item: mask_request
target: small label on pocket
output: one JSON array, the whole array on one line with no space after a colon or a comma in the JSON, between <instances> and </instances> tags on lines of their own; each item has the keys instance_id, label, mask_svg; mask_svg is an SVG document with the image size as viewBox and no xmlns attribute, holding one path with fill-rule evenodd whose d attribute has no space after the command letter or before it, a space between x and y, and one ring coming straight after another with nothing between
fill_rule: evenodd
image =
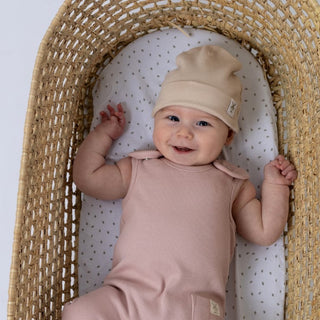
<instances>
[{"instance_id":1,"label":"small label on pocket","mask_svg":"<svg viewBox=\"0 0 320 320\"><path fill-rule=\"evenodd\" d=\"M218 320L223 319L224 310L223 307L218 301L215 297L210 294L202 293L198 294L192 294L192 320Z\"/></svg>"},{"instance_id":2,"label":"small label on pocket","mask_svg":"<svg viewBox=\"0 0 320 320\"><path fill-rule=\"evenodd\" d=\"M210 313L213 315L219 316L221 315L220 310L220 308L218 304L214 301L210 299Z\"/></svg>"}]
</instances>

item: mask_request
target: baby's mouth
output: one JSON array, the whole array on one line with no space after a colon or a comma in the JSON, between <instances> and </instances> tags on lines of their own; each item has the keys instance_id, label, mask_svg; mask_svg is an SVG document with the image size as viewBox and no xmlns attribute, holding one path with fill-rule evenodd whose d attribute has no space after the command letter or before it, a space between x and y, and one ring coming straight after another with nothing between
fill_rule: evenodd
<instances>
[{"instance_id":1,"label":"baby's mouth","mask_svg":"<svg viewBox=\"0 0 320 320\"><path fill-rule=\"evenodd\" d=\"M194 150L186 147L173 146L174 150L180 153L187 153L192 151Z\"/></svg>"}]
</instances>

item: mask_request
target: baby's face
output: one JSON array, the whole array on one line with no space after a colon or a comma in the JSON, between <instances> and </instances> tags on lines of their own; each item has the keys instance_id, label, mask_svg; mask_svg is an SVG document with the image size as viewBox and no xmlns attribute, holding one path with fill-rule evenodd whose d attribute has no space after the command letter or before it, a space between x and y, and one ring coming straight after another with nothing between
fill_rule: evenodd
<instances>
[{"instance_id":1,"label":"baby's face","mask_svg":"<svg viewBox=\"0 0 320 320\"><path fill-rule=\"evenodd\" d=\"M230 143L233 137L227 125L219 119L208 113L192 108L177 106L169 106L157 112L154 119L155 120L153 137L154 143L158 150L162 153L164 157L176 163L184 165L201 165L208 164L217 159L222 150L223 146Z\"/></svg>"}]
</instances>

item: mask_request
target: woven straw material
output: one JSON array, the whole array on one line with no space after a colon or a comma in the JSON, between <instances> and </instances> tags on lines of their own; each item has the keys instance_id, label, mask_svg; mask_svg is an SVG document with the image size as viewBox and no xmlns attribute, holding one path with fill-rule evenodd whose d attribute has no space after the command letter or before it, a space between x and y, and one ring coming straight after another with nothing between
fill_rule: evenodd
<instances>
[{"instance_id":1,"label":"woven straw material","mask_svg":"<svg viewBox=\"0 0 320 320\"><path fill-rule=\"evenodd\" d=\"M99 69L105 61L109 61L125 46L136 38L161 28L188 26L216 31L236 40L253 53L263 66L269 81L278 115L280 150L293 161L300 173L292 192L290 217L286 234L287 264L286 319L320 319L319 179L320 108L319 75L320 65L319 48L320 10L316 0L234 0L163 0L159 1L141 0L66 0L48 30L40 46L34 71L26 119L11 270L8 309L8 319L60 319L62 306L77 295L77 247L79 214L81 205L81 196L72 183L72 162L78 147L88 130L92 115L92 98L90 93Z\"/></svg>"}]
</instances>

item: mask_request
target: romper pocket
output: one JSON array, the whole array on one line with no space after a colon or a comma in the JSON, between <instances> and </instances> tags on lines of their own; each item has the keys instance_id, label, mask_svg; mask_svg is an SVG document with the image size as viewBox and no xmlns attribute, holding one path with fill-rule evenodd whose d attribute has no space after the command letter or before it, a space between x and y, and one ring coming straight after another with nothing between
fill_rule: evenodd
<instances>
[{"instance_id":1,"label":"romper pocket","mask_svg":"<svg viewBox=\"0 0 320 320\"><path fill-rule=\"evenodd\" d=\"M210 297L204 294L193 294L191 295L192 299L192 320L220 320L224 319L224 309L222 305L214 297Z\"/></svg>"}]
</instances>

